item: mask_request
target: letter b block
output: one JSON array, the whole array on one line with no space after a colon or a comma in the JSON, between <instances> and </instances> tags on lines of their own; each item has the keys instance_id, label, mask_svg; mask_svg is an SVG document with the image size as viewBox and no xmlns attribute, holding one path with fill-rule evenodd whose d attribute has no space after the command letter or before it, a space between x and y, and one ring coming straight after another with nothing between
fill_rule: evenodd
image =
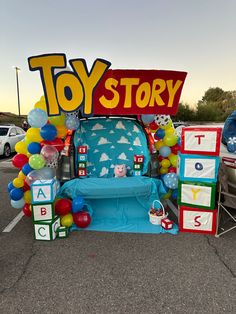
<instances>
[{"instance_id":1,"label":"letter b block","mask_svg":"<svg viewBox=\"0 0 236 314\"><path fill-rule=\"evenodd\" d=\"M57 230L60 226L60 219L57 215L53 220L43 221L35 222L34 225L34 231L35 239L38 240L50 241L55 239L57 235Z\"/></svg>"},{"instance_id":2,"label":"letter b block","mask_svg":"<svg viewBox=\"0 0 236 314\"><path fill-rule=\"evenodd\" d=\"M31 186L32 204L43 204L52 203L54 200L56 196L57 190L56 185L56 181L53 179L49 180L38 180L34 182Z\"/></svg>"},{"instance_id":3,"label":"letter b block","mask_svg":"<svg viewBox=\"0 0 236 314\"><path fill-rule=\"evenodd\" d=\"M33 221L35 222L39 221L52 220L55 218L55 214L54 207L53 203L50 203L46 204L42 204L32 205L32 213Z\"/></svg>"}]
</instances>

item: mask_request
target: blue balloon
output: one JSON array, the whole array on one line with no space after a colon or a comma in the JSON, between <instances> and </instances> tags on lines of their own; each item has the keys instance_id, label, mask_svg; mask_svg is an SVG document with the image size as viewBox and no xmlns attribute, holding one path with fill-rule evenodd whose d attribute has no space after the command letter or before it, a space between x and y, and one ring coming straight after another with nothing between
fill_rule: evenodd
<instances>
[{"instance_id":1,"label":"blue balloon","mask_svg":"<svg viewBox=\"0 0 236 314\"><path fill-rule=\"evenodd\" d=\"M65 123L67 128L67 129L72 130L77 130L80 124L80 123L79 119L75 116L67 116Z\"/></svg>"},{"instance_id":2,"label":"blue balloon","mask_svg":"<svg viewBox=\"0 0 236 314\"><path fill-rule=\"evenodd\" d=\"M23 190L18 188L15 188L10 191L10 196L12 200L16 201L20 200L23 196L24 195Z\"/></svg>"},{"instance_id":3,"label":"blue balloon","mask_svg":"<svg viewBox=\"0 0 236 314\"><path fill-rule=\"evenodd\" d=\"M171 196L172 196L173 199L177 199L178 195L178 189L174 189Z\"/></svg>"},{"instance_id":4,"label":"blue balloon","mask_svg":"<svg viewBox=\"0 0 236 314\"><path fill-rule=\"evenodd\" d=\"M155 134L158 138L163 139L165 135L165 133L164 129L159 128L156 132Z\"/></svg>"},{"instance_id":5,"label":"blue balloon","mask_svg":"<svg viewBox=\"0 0 236 314\"><path fill-rule=\"evenodd\" d=\"M84 198L80 196L76 197L74 200L73 198L72 205L72 213L75 213L73 214L77 213L83 209L85 203L84 202Z\"/></svg>"},{"instance_id":6,"label":"blue balloon","mask_svg":"<svg viewBox=\"0 0 236 314\"><path fill-rule=\"evenodd\" d=\"M176 173L167 173L164 178L164 184L169 188L175 190L173 189L177 189L178 185L178 177Z\"/></svg>"},{"instance_id":7,"label":"blue balloon","mask_svg":"<svg viewBox=\"0 0 236 314\"><path fill-rule=\"evenodd\" d=\"M27 176L32 170L33 172L33 168L30 167L29 163L27 163L22 167L22 171L25 176Z\"/></svg>"},{"instance_id":8,"label":"blue balloon","mask_svg":"<svg viewBox=\"0 0 236 314\"><path fill-rule=\"evenodd\" d=\"M167 157L171 154L171 150L170 147L166 146L162 146L161 148L160 146L159 153L162 157Z\"/></svg>"},{"instance_id":9,"label":"blue balloon","mask_svg":"<svg viewBox=\"0 0 236 314\"><path fill-rule=\"evenodd\" d=\"M14 201L16 200L11 200L11 206L16 209L22 209L24 207L25 203L23 196L20 200Z\"/></svg>"},{"instance_id":10,"label":"blue balloon","mask_svg":"<svg viewBox=\"0 0 236 314\"><path fill-rule=\"evenodd\" d=\"M55 126L51 124L46 124L48 125L43 126L40 131L40 133L41 137L45 140L51 141L55 139L57 135L57 130Z\"/></svg>"},{"instance_id":11,"label":"blue balloon","mask_svg":"<svg viewBox=\"0 0 236 314\"><path fill-rule=\"evenodd\" d=\"M47 124L48 118L47 113L43 110L38 108L34 108L36 109L31 110L28 115L27 119L30 126L36 128L40 128Z\"/></svg>"},{"instance_id":12,"label":"blue balloon","mask_svg":"<svg viewBox=\"0 0 236 314\"><path fill-rule=\"evenodd\" d=\"M29 144L27 148L29 153L32 154L39 154L41 150L41 147L40 143L36 142L33 142Z\"/></svg>"},{"instance_id":13,"label":"blue balloon","mask_svg":"<svg viewBox=\"0 0 236 314\"><path fill-rule=\"evenodd\" d=\"M144 124L148 124L154 121L155 117L156 116L151 114L147 114L145 115L141 115L141 119Z\"/></svg>"},{"instance_id":14,"label":"blue balloon","mask_svg":"<svg viewBox=\"0 0 236 314\"><path fill-rule=\"evenodd\" d=\"M15 188L12 181L10 183L9 181L8 188L8 192L11 193L9 192Z\"/></svg>"}]
</instances>

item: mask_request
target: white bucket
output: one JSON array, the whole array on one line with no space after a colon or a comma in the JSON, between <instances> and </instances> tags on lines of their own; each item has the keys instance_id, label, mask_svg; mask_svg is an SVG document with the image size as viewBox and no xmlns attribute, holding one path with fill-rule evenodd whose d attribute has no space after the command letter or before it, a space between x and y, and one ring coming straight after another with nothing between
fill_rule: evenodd
<instances>
[{"instance_id":1,"label":"white bucket","mask_svg":"<svg viewBox=\"0 0 236 314\"><path fill-rule=\"evenodd\" d=\"M163 215L160 216L156 216L150 213L150 211L148 212L149 216L150 223L151 223L155 225L161 225L161 220L165 218L167 218L168 214L165 211L165 209L163 205L159 200L155 200L154 202L153 200L152 208L150 209L154 208L155 201L156 202L158 202L160 204L163 211Z\"/></svg>"}]
</instances>

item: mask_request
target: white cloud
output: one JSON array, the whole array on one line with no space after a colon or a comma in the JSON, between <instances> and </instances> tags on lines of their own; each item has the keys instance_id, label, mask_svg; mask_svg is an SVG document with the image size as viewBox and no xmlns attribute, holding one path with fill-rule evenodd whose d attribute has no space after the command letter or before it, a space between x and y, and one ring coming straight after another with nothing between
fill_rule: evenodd
<instances>
[{"instance_id":1,"label":"white cloud","mask_svg":"<svg viewBox=\"0 0 236 314\"><path fill-rule=\"evenodd\" d=\"M117 143L127 144L131 144L130 143L127 138L126 138L123 136L121 136L120 140L117 141Z\"/></svg>"},{"instance_id":2,"label":"white cloud","mask_svg":"<svg viewBox=\"0 0 236 314\"><path fill-rule=\"evenodd\" d=\"M118 122L115 127L117 129L122 129L126 130L125 126L123 125L122 121L118 121Z\"/></svg>"},{"instance_id":3,"label":"white cloud","mask_svg":"<svg viewBox=\"0 0 236 314\"><path fill-rule=\"evenodd\" d=\"M94 152L95 153L99 152L99 150L97 149L95 149Z\"/></svg>"},{"instance_id":4,"label":"white cloud","mask_svg":"<svg viewBox=\"0 0 236 314\"><path fill-rule=\"evenodd\" d=\"M105 167L102 167L100 174L100 178L101 177L109 173L109 169Z\"/></svg>"},{"instance_id":5,"label":"white cloud","mask_svg":"<svg viewBox=\"0 0 236 314\"><path fill-rule=\"evenodd\" d=\"M138 133L140 133L140 131L136 125L134 125L133 130L133 132Z\"/></svg>"},{"instance_id":6,"label":"white cloud","mask_svg":"<svg viewBox=\"0 0 236 314\"><path fill-rule=\"evenodd\" d=\"M91 162L87 162L87 166L90 167L88 166L93 166L95 164Z\"/></svg>"},{"instance_id":7,"label":"white cloud","mask_svg":"<svg viewBox=\"0 0 236 314\"><path fill-rule=\"evenodd\" d=\"M87 131L85 129L82 125L81 127L81 132L84 133Z\"/></svg>"},{"instance_id":8,"label":"white cloud","mask_svg":"<svg viewBox=\"0 0 236 314\"><path fill-rule=\"evenodd\" d=\"M131 132L128 132L127 135L131 136L132 135Z\"/></svg>"},{"instance_id":9,"label":"white cloud","mask_svg":"<svg viewBox=\"0 0 236 314\"><path fill-rule=\"evenodd\" d=\"M96 136L96 133L93 132L91 135L92 136Z\"/></svg>"},{"instance_id":10,"label":"white cloud","mask_svg":"<svg viewBox=\"0 0 236 314\"><path fill-rule=\"evenodd\" d=\"M102 153L102 154L99 161L104 161L111 160L107 154L106 153Z\"/></svg>"},{"instance_id":11,"label":"white cloud","mask_svg":"<svg viewBox=\"0 0 236 314\"><path fill-rule=\"evenodd\" d=\"M123 160L128 160L126 154L125 153L121 153L118 157L118 159Z\"/></svg>"},{"instance_id":12,"label":"white cloud","mask_svg":"<svg viewBox=\"0 0 236 314\"><path fill-rule=\"evenodd\" d=\"M110 168L115 168L115 165L113 164L111 164Z\"/></svg>"},{"instance_id":13,"label":"white cloud","mask_svg":"<svg viewBox=\"0 0 236 314\"><path fill-rule=\"evenodd\" d=\"M134 146L142 146L139 138L137 137L136 137L133 143Z\"/></svg>"},{"instance_id":14,"label":"white cloud","mask_svg":"<svg viewBox=\"0 0 236 314\"><path fill-rule=\"evenodd\" d=\"M113 145L109 148L114 149L115 149L115 146Z\"/></svg>"},{"instance_id":15,"label":"white cloud","mask_svg":"<svg viewBox=\"0 0 236 314\"><path fill-rule=\"evenodd\" d=\"M92 131L97 130L101 130L105 129L104 126L98 123L94 125L92 129Z\"/></svg>"},{"instance_id":16,"label":"white cloud","mask_svg":"<svg viewBox=\"0 0 236 314\"><path fill-rule=\"evenodd\" d=\"M108 122L112 121L112 120L108 118L108 119L105 120Z\"/></svg>"},{"instance_id":17,"label":"white cloud","mask_svg":"<svg viewBox=\"0 0 236 314\"><path fill-rule=\"evenodd\" d=\"M133 151L133 148L131 147L128 149L131 151Z\"/></svg>"},{"instance_id":18,"label":"white cloud","mask_svg":"<svg viewBox=\"0 0 236 314\"><path fill-rule=\"evenodd\" d=\"M110 142L105 138L103 137L102 136L98 142L98 146L99 145L107 144L112 143Z\"/></svg>"},{"instance_id":19,"label":"white cloud","mask_svg":"<svg viewBox=\"0 0 236 314\"><path fill-rule=\"evenodd\" d=\"M92 170L92 171L96 171L96 170L95 166Z\"/></svg>"},{"instance_id":20,"label":"white cloud","mask_svg":"<svg viewBox=\"0 0 236 314\"><path fill-rule=\"evenodd\" d=\"M112 130L108 133L113 134L115 132Z\"/></svg>"}]
</instances>

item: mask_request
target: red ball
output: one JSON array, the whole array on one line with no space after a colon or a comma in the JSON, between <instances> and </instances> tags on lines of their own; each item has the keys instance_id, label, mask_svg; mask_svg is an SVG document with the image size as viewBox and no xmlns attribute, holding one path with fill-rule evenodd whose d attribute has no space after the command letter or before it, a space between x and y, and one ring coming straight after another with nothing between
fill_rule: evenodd
<instances>
[{"instance_id":1,"label":"red ball","mask_svg":"<svg viewBox=\"0 0 236 314\"><path fill-rule=\"evenodd\" d=\"M172 168L171 166L168 170L169 173L176 173L176 168L172 166Z\"/></svg>"},{"instance_id":2,"label":"red ball","mask_svg":"<svg viewBox=\"0 0 236 314\"><path fill-rule=\"evenodd\" d=\"M60 199L56 202L55 207L55 211L57 215L65 215L71 212L72 207L72 203L71 200L67 199Z\"/></svg>"},{"instance_id":3,"label":"red ball","mask_svg":"<svg viewBox=\"0 0 236 314\"><path fill-rule=\"evenodd\" d=\"M80 211L80 212L73 214L73 218L74 222L77 226L81 228L85 228L88 227L91 221L91 217L89 213L85 211Z\"/></svg>"},{"instance_id":4,"label":"red ball","mask_svg":"<svg viewBox=\"0 0 236 314\"><path fill-rule=\"evenodd\" d=\"M26 155L22 154L18 154L14 156L12 160L12 162L13 166L17 168L22 169L23 166L27 163L28 163L28 157Z\"/></svg>"},{"instance_id":5,"label":"red ball","mask_svg":"<svg viewBox=\"0 0 236 314\"><path fill-rule=\"evenodd\" d=\"M154 120L153 123L152 121L149 125L149 127L151 130L155 130L158 129L158 126Z\"/></svg>"},{"instance_id":6,"label":"red ball","mask_svg":"<svg viewBox=\"0 0 236 314\"><path fill-rule=\"evenodd\" d=\"M54 146L57 150L59 152L64 148L64 144L63 140L59 138L55 138L55 139L50 141L44 140L40 142L42 143L40 143L42 147L45 145L49 145Z\"/></svg>"},{"instance_id":7,"label":"red ball","mask_svg":"<svg viewBox=\"0 0 236 314\"><path fill-rule=\"evenodd\" d=\"M26 203L23 208L22 210L25 216L30 217L32 216L32 213L30 208L30 204Z\"/></svg>"},{"instance_id":8,"label":"red ball","mask_svg":"<svg viewBox=\"0 0 236 314\"><path fill-rule=\"evenodd\" d=\"M180 145L179 144L175 144L175 145L171 147L171 149L172 153L177 155L179 150L180 150Z\"/></svg>"}]
</instances>

